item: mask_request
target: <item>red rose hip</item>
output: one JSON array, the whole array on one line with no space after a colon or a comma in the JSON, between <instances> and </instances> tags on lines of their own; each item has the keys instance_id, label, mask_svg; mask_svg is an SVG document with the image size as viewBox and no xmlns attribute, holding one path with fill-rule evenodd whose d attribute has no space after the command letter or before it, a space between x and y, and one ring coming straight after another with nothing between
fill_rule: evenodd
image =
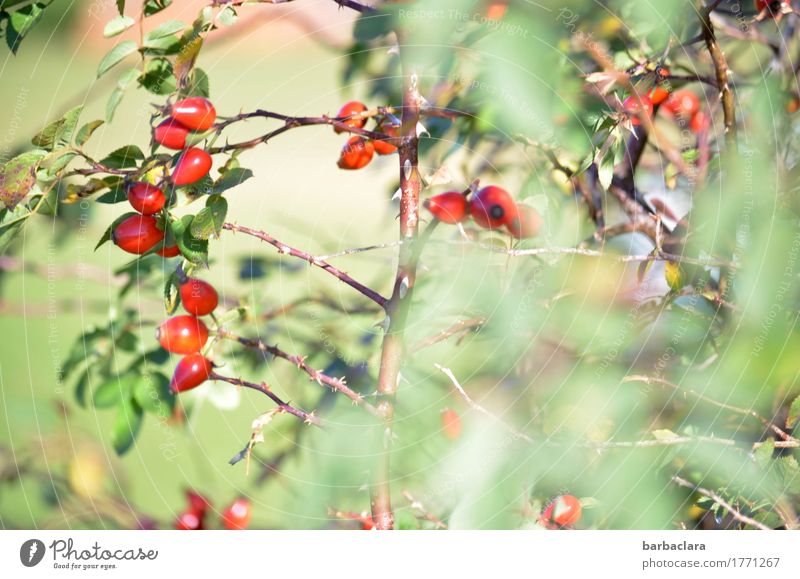
<instances>
[{"instance_id":1,"label":"red rose hip","mask_svg":"<svg viewBox=\"0 0 800 579\"><path fill-rule=\"evenodd\" d=\"M112 242L126 252L139 255L144 254L164 239L164 232L158 228L156 219L152 216L140 215L132 215L117 225L112 234Z\"/></svg>"},{"instance_id":2,"label":"red rose hip","mask_svg":"<svg viewBox=\"0 0 800 579\"><path fill-rule=\"evenodd\" d=\"M695 115L700 110L700 101L698 96L694 93L686 89L682 89L674 93L666 102L665 106L673 115L689 118Z\"/></svg>"},{"instance_id":3,"label":"red rose hip","mask_svg":"<svg viewBox=\"0 0 800 579\"><path fill-rule=\"evenodd\" d=\"M195 353L187 355L179 361L174 371L170 384L170 388L173 393L178 393L190 390L205 382L210 376L213 370L213 364L200 353Z\"/></svg>"},{"instance_id":4,"label":"red rose hip","mask_svg":"<svg viewBox=\"0 0 800 579\"><path fill-rule=\"evenodd\" d=\"M367 122L367 118L347 118L367 111L367 107L362 103L358 101L350 101L341 107L336 116L339 118L346 118L342 123L348 127L363 128ZM339 127L334 126L334 131L339 134L346 131Z\"/></svg>"},{"instance_id":5,"label":"red rose hip","mask_svg":"<svg viewBox=\"0 0 800 579\"><path fill-rule=\"evenodd\" d=\"M161 145L167 148L178 150L185 148L186 144L186 139L190 130L170 117L159 124L154 130L154 140Z\"/></svg>"},{"instance_id":6,"label":"red rose hip","mask_svg":"<svg viewBox=\"0 0 800 579\"><path fill-rule=\"evenodd\" d=\"M516 205L508 192L498 186L488 186L478 191L470 201L470 212L474 220L482 227L492 229L501 227L509 223L517 217Z\"/></svg>"},{"instance_id":7,"label":"red rose hip","mask_svg":"<svg viewBox=\"0 0 800 579\"><path fill-rule=\"evenodd\" d=\"M578 522L582 515L582 509L581 504L578 498L572 495L563 495L558 497L545 508L542 515L543 523L550 526L555 525L561 527L567 527L572 526Z\"/></svg>"},{"instance_id":8,"label":"red rose hip","mask_svg":"<svg viewBox=\"0 0 800 579\"><path fill-rule=\"evenodd\" d=\"M176 245L171 245L173 246L163 247L155 252L157 255L168 258L175 257L180 255L180 248Z\"/></svg>"},{"instance_id":9,"label":"red rose hip","mask_svg":"<svg viewBox=\"0 0 800 579\"><path fill-rule=\"evenodd\" d=\"M347 142L343 148L338 162L338 166L343 169L350 170L355 170L363 168L372 160L374 153L374 147L372 142L359 136L353 136Z\"/></svg>"},{"instance_id":10,"label":"red rose hip","mask_svg":"<svg viewBox=\"0 0 800 579\"><path fill-rule=\"evenodd\" d=\"M214 123L216 119L216 111L213 105L208 99L201 97L189 97L176 102L171 109L171 117L176 121L188 129L198 131L204 131L210 128Z\"/></svg>"},{"instance_id":11,"label":"red rose hip","mask_svg":"<svg viewBox=\"0 0 800 579\"><path fill-rule=\"evenodd\" d=\"M144 215L150 215L156 213L162 209L166 202L166 198L162 190L150 184L140 182L132 185L128 191L128 200L132 207Z\"/></svg>"},{"instance_id":12,"label":"red rose hip","mask_svg":"<svg viewBox=\"0 0 800 579\"><path fill-rule=\"evenodd\" d=\"M240 498L235 500L232 504L223 511L222 516L223 523L226 528L230 530L239 530L246 529L250 522L252 515L250 502L246 499Z\"/></svg>"},{"instance_id":13,"label":"red rose hip","mask_svg":"<svg viewBox=\"0 0 800 579\"><path fill-rule=\"evenodd\" d=\"M207 152L199 148L192 147L185 150L180 156L174 167L172 174L172 180L176 186L188 185L196 182L200 180L208 174L212 165L212 158Z\"/></svg>"},{"instance_id":14,"label":"red rose hip","mask_svg":"<svg viewBox=\"0 0 800 579\"><path fill-rule=\"evenodd\" d=\"M380 155L388 155L397 151L397 146L394 145L385 141L375 140L374 139L373 144L375 152ZM380 132L391 137L399 137L399 128L392 125L386 125L380 129Z\"/></svg>"},{"instance_id":15,"label":"red rose hip","mask_svg":"<svg viewBox=\"0 0 800 579\"><path fill-rule=\"evenodd\" d=\"M185 512L181 513L176 521L175 526L175 530L200 530L203 528L202 521L202 517L197 513L190 509Z\"/></svg>"},{"instance_id":16,"label":"red rose hip","mask_svg":"<svg viewBox=\"0 0 800 579\"><path fill-rule=\"evenodd\" d=\"M469 204L465 196L461 192L452 191L436 195L429 198L424 201L423 205L437 220L447 223L454 224L463 221L467 217L469 210Z\"/></svg>"},{"instance_id":17,"label":"red rose hip","mask_svg":"<svg viewBox=\"0 0 800 579\"><path fill-rule=\"evenodd\" d=\"M460 437L462 429L462 422L460 417L453 409L444 409L441 414L441 424L444 435L447 439L452 441L456 440Z\"/></svg>"},{"instance_id":18,"label":"red rose hip","mask_svg":"<svg viewBox=\"0 0 800 579\"><path fill-rule=\"evenodd\" d=\"M190 315L179 315L168 319L159 326L156 331L156 337L164 349L170 352L180 354L192 354L198 352L205 344L208 338L208 329L202 320Z\"/></svg>"},{"instance_id":19,"label":"red rose hip","mask_svg":"<svg viewBox=\"0 0 800 579\"><path fill-rule=\"evenodd\" d=\"M218 304L218 294L211 284L198 279L189 278L186 283L182 284L180 290L181 298L184 309L189 313L198 316L202 316L207 315L214 311Z\"/></svg>"},{"instance_id":20,"label":"red rose hip","mask_svg":"<svg viewBox=\"0 0 800 579\"><path fill-rule=\"evenodd\" d=\"M640 97L630 96L623 101L623 109L626 114L630 116L632 125L640 125L641 121L639 117L641 113L651 118L654 109L653 102L649 96L645 95Z\"/></svg>"},{"instance_id":21,"label":"red rose hip","mask_svg":"<svg viewBox=\"0 0 800 579\"><path fill-rule=\"evenodd\" d=\"M542 220L538 212L530 206L523 204L517 204L517 217L509 222L508 229L511 235L517 239L523 239L536 237L538 235Z\"/></svg>"}]
</instances>

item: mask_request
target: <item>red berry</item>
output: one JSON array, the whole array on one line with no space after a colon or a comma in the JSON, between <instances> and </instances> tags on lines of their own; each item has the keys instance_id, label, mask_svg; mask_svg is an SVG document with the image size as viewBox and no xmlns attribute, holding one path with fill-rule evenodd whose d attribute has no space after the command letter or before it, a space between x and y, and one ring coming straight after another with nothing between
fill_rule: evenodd
<instances>
[{"instance_id":1,"label":"red berry","mask_svg":"<svg viewBox=\"0 0 800 579\"><path fill-rule=\"evenodd\" d=\"M176 102L171 109L171 117L189 130L204 131L210 128L214 123L216 119L216 111L213 105L208 99L201 97L189 97Z\"/></svg>"},{"instance_id":2,"label":"red berry","mask_svg":"<svg viewBox=\"0 0 800 579\"><path fill-rule=\"evenodd\" d=\"M156 213L162 209L166 202L166 198L162 190L150 184L140 182L133 185L128 191L128 199L132 207L139 212L145 215L150 215Z\"/></svg>"},{"instance_id":3,"label":"red berry","mask_svg":"<svg viewBox=\"0 0 800 579\"><path fill-rule=\"evenodd\" d=\"M347 142L343 148L338 162L338 166L343 169L352 170L360 169L366 166L373 159L374 147L372 142L359 136L352 136Z\"/></svg>"},{"instance_id":4,"label":"red berry","mask_svg":"<svg viewBox=\"0 0 800 579\"><path fill-rule=\"evenodd\" d=\"M163 247L155 252L156 254L167 258L178 256L180 253L179 247L176 245L167 247Z\"/></svg>"},{"instance_id":5,"label":"red berry","mask_svg":"<svg viewBox=\"0 0 800 579\"><path fill-rule=\"evenodd\" d=\"M448 408L441 412L441 425L445 437L450 440L457 440L460 436L462 429L462 424L460 416L453 410Z\"/></svg>"},{"instance_id":6,"label":"red berry","mask_svg":"<svg viewBox=\"0 0 800 579\"><path fill-rule=\"evenodd\" d=\"M635 126L641 123L639 116L640 111L649 117L651 117L653 112L653 102L649 96L645 95L638 97L631 95L623 101L623 110L631 117L631 123Z\"/></svg>"},{"instance_id":7,"label":"red berry","mask_svg":"<svg viewBox=\"0 0 800 579\"><path fill-rule=\"evenodd\" d=\"M210 314L218 306L218 294L211 284L198 279L190 278L187 282L181 285L180 291L182 303L184 308L187 312L196 316L202 316Z\"/></svg>"},{"instance_id":8,"label":"red berry","mask_svg":"<svg viewBox=\"0 0 800 579\"><path fill-rule=\"evenodd\" d=\"M193 511L189 510L180 515L176 521L175 526L175 530L200 530L203 528L202 521L202 517Z\"/></svg>"},{"instance_id":9,"label":"red berry","mask_svg":"<svg viewBox=\"0 0 800 579\"><path fill-rule=\"evenodd\" d=\"M176 366L170 383L170 387L173 393L178 393L190 390L205 382L209 377L213 370L213 364L200 353L193 353L183 357Z\"/></svg>"},{"instance_id":10,"label":"red berry","mask_svg":"<svg viewBox=\"0 0 800 579\"><path fill-rule=\"evenodd\" d=\"M397 151L397 146L394 145L385 141L374 140L373 145L376 153L380 155L388 155ZM393 125L381 127L380 132L388 136L395 137L399 137L399 128Z\"/></svg>"},{"instance_id":11,"label":"red berry","mask_svg":"<svg viewBox=\"0 0 800 579\"><path fill-rule=\"evenodd\" d=\"M230 530L239 530L246 529L250 522L252 514L250 502L244 498L240 498L235 500L232 504L223 511L222 516L223 523L226 528Z\"/></svg>"},{"instance_id":12,"label":"red berry","mask_svg":"<svg viewBox=\"0 0 800 579\"><path fill-rule=\"evenodd\" d=\"M784 0L755 0L755 5L756 11L760 13L766 10L768 16L773 18L782 13L784 7L788 3Z\"/></svg>"},{"instance_id":13,"label":"red berry","mask_svg":"<svg viewBox=\"0 0 800 579\"><path fill-rule=\"evenodd\" d=\"M425 200L423 206L437 219L443 222L453 224L463 221L468 216L469 204L465 196L461 192L452 191L436 195Z\"/></svg>"},{"instance_id":14,"label":"red berry","mask_svg":"<svg viewBox=\"0 0 800 579\"><path fill-rule=\"evenodd\" d=\"M662 103L668 99L670 95L670 92L664 88L659 86L655 86L647 95L650 99L653 105L658 105Z\"/></svg>"},{"instance_id":15,"label":"red berry","mask_svg":"<svg viewBox=\"0 0 800 579\"><path fill-rule=\"evenodd\" d=\"M191 354L199 351L205 344L208 338L208 329L201 319L188 315L179 315L168 319L157 328L156 337L160 343L167 351L180 354Z\"/></svg>"},{"instance_id":16,"label":"red berry","mask_svg":"<svg viewBox=\"0 0 800 579\"><path fill-rule=\"evenodd\" d=\"M186 146L186 139L190 130L170 117L159 124L154 131L154 138L157 143L167 148L179 150Z\"/></svg>"},{"instance_id":17,"label":"red berry","mask_svg":"<svg viewBox=\"0 0 800 579\"><path fill-rule=\"evenodd\" d=\"M198 514L202 518L205 514L207 509L210 505L210 503L203 495L191 490L187 490L186 495L189 510Z\"/></svg>"},{"instance_id":18,"label":"red berry","mask_svg":"<svg viewBox=\"0 0 800 579\"><path fill-rule=\"evenodd\" d=\"M193 147L185 150L180 156L172 172L172 180L176 186L180 186L195 183L207 175L211 168L212 164L212 158L204 149Z\"/></svg>"},{"instance_id":19,"label":"red berry","mask_svg":"<svg viewBox=\"0 0 800 579\"><path fill-rule=\"evenodd\" d=\"M501 188L496 186L488 186L478 191L473 197L470 202L470 212L477 224L485 228L498 228L511 222L517 215L516 205L508 192Z\"/></svg>"},{"instance_id":20,"label":"red berry","mask_svg":"<svg viewBox=\"0 0 800 579\"><path fill-rule=\"evenodd\" d=\"M358 101L351 101L343 105L336 116L340 118L350 117L367 111L367 107L362 103ZM363 128L368 120L364 117L360 118L352 118L342 121L347 127ZM346 131L344 129L334 126L334 131L338 134Z\"/></svg>"},{"instance_id":21,"label":"red berry","mask_svg":"<svg viewBox=\"0 0 800 579\"><path fill-rule=\"evenodd\" d=\"M690 129L695 133L699 133L707 130L710 126L710 120L707 114L701 110L694 114L691 119L690 124Z\"/></svg>"},{"instance_id":22,"label":"red berry","mask_svg":"<svg viewBox=\"0 0 800 579\"><path fill-rule=\"evenodd\" d=\"M563 495L558 497L545 508L542 515L542 519L545 524L554 524L561 527L566 527L574 525L580 520L582 513L582 508L579 499L572 495Z\"/></svg>"},{"instance_id":23,"label":"red berry","mask_svg":"<svg viewBox=\"0 0 800 579\"><path fill-rule=\"evenodd\" d=\"M537 236L542 222L541 217L537 211L528 205L520 204L517 207L518 213L517 217L508 223L508 228L511 235L518 239L532 238Z\"/></svg>"},{"instance_id":24,"label":"red berry","mask_svg":"<svg viewBox=\"0 0 800 579\"><path fill-rule=\"evenodd\" d=\"M113 243L126 252L139 255L147 252L164 239L164 232L158 228L156 219L152 216L136 215L132 215L117 225L112 234Z\"/></svg>"},{"instance_id":25,"label":"red berry","mask_svg":"<svg viewBox=\"0 0 800 579\"><path fill-rule=\"evenodd\" d=\"M669 111L675 115L690 118L700 109L700 101L698 96L694 93L686 89L682 89L674 93L667 101L665 106Z\"/></svg>"}]
</instances>

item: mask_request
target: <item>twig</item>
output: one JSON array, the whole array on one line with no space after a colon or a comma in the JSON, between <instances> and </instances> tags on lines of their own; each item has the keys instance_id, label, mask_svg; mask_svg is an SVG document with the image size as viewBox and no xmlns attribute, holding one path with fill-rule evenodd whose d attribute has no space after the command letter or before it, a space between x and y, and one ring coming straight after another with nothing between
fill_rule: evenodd
<instances>
[{"instance_id":1,"label":"twig","mask_svg":"<svg viewBox=\"0 0 800 579\"><path fill-rule=\"evenodd\" d=\"M303 420L306 424L310 424L318 427L322 427L323 423L313 412L309 413L305 411L295 407L284 401L274 393L266 383L262 383L258 384L246 381L240 378L234 378L221 375L213 371L208 379L221 381L258 391L269 397L278 407L282 411L293 415Z\"/></svg>"},{"instance_id":2,"label":"twig","mask_svg":"<svg viewBox=\"0 0 800 579\"><path fill-rule=\"evenodd\" d=\"M433 523L437 528L444 529L448 528L447 524L440 519L429 513L422 503L414 498L409 491L405 490L402 493L404 498L408 501L412 509L414 509L420 512L420 518Z\"/></svg>"},{"instance_id":3,"label":"twig","mask_svg":"<svg viewBox=\"0 0 800 579\"><path fill-rule=\"evenodd\" d=\"M338 379L310 367L305 361L305 357L289 354L275 346L269 345L258 339L245 338L223 329L218 329L218 335L223 338L235 341L246 347L268 353L275 357L283 359L295 365L299 369L309 375L311 379L321 385L328 385L332 390L341 392L355 403L374 415L379 416L378 410L360 395L348 387L343 379Z\"/></svg>"},{"instance_id":4,"label":"twig","mask_svg":"<svg viewBox=\"0 0 800 579\"><path fill-rule=\"evenodd\" d=\"M344 283L352 287L379 305L383 308L387 308L388 300L370 288L360 283L344 272L323 260L308 253L298 249L289 246L281 242L268 233L247 227L237 225L230 223L224 223L222 228L234 232L239 232L247 234L262 240L277 248L279 253L286 254L302 259L310 264L326 271Z\"/></svg>"},{"instance_id":5,"label":"twig","mask_svg":"<svg viewBox=\"0 0 800 579\"><path fill-rule=\"evenodd\" d=\"M412 353L416 352L448 339L453 336L460 333L478 329L486 323L487 317L480 316L464 320L460 320L451 326L417 342L408 349Z\"/></svg>"},{"instance_id":6,"label":"twig","mask_svg":"<svg viewBox=\"0 0 800 579\"><path fill-rule=\"evenodd\" d=\"M733 518L744 524L752 526L762 530L768 531L772 529L756 520L743 514L717 494L712 491L696 485L678 476L674 476L670 479L678 485L698 493L711 499L722 507L733 516Z\"/></svg>"},{"instance_id":7,"label":"twig","mask_svg":"<svg viewBox=\"0 0 800 579\"><path fill-rule=\"evenodd\" d=\"M710 14L720 2L714 2L708 8L700 11L700 21L704 40L714 66L717 86L723 109L724 123L724 132L727 144L731 147L736 147L736 124L735 117L734 96L729 84L729 70L725 56L718 44Z\"/></svg>"}]
</instances>

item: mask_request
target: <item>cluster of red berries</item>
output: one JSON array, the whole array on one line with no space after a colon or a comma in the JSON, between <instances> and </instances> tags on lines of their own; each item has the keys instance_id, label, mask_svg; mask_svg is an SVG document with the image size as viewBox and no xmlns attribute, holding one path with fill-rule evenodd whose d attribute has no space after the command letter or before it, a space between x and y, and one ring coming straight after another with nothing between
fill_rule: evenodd
<instances>
[{"instance_id":1,"label":"cluster of red berries","mask_svg":"<svg viewBox=\"0 0 800 579\"><path fill-rule=\"evenodd\" d=\"M164 231L159 228L157 219L153 216L162 209L166 202L166 196L160 188L144 182L138 182L129 187L127 195L130 205L141 214L130 216L118 224L112 233L112 242L126 252L138 255L146 253L158 244L163 242L165 235ZM177 245L159 248L156 253L164 257L174 257L180 253Z\"/></svg>"},{"instance_id":2,"label":"cluster of red berries","mask_svg":"<svg viewBox=\"0 0 800 579\"><path fill-rule=\"evenodd\" d=\"M355 170L363 168L370 163L375 153L382 155L388 155L397 151L397 147L385 141L369 139L356 135L349 138L343 147L338 163L339 168L350 170ZM341 123L349 127L360 129L366 125L368 118L360 116L367 111L367 106L358 101L350 101L341 107L336 117L346 119ZM399 127L385 120L380 120L375 130L390 137L399 137ZM346 131L345 129L334 125L334 131L338 134Z\"/></svg>"},{"instance_id":3,"label":"cluster of red berries","mask_svg":"<svg viewBox=\"0 0 800 579\"><path fill-rule=\"evenodd\" d=\"M186 492L188 506L179 516L175 523L176 530L201 530L205 528L205 522L207 511L212 505L205 497L193 491ZM248 527L252 515L250 502L244 498L237 498L222 512L222 522L226 529L233 530L242 530Z\"/></svg>"},{"instance_id":4,"label":"cluster of red berries","mask_svg":"<svg viewBox=\"0 0 800 579\"><path fill-rule=\"evenodd\" d=\"M572 527L579 521L582 515L582 507L579 499L572 495L560 495L548 504L542 512L539 519L539 523L549 529L555 529Z\"/></svg>"},{"instance_id":5,"label":"cluster of red berries","mask_svg":"<svg viewBox=\"0 0 800 579\"><path fill-rule=\"evenodd\" d=\"M209 332L207 326L199 317L211 314L218 305L218 294L211 284L195 278L187 278L181 283L180 292L182 305L189 315L174 316L161 324L156 331L156 337L163 348L170 352L184 355L174 370L170 385L171 390L176 393L183 392L197 387L209 378L213 370L213 363L200 353L208 340Z\"/></svg>"},{"instance_id":6,"label":"cluster of red berries","mask_svg":"<svg viewBox=\"0 0 800 579\"><path fill-rule=\"evenodd\" d=\"M525 204L517 204L506 190L496 186L488 186L478 191L469 201L464 194L454 191L447 192L431 197L422 204L437 219L443 222L453 224L464 222L470 215L479 226L489 229L497 229L505 227L513 237L519 239L535 237L538 233L541 225L541 218L537 211Z\"/></svg>"},{"instance_id":7,"label":"cluster of red berries","mask_svg":"<svg viewBox=\"0 0 800 579\"><path fill-rule=\"evenodd\" d=\"M204 132L211 128L216 120L216 111L213 105L208 99L201 97L189 97L179 101L170 107L170 116L156 127L154 131L154 140L168 149L183 150L174 167L171 175L172 181L177 187L197 182L208 174L212 165L212 158L205 150L195 147L186 147L187 137L194 132Z\"/></svg>"},{"instance_id":8,"label":"cluster of red berries","mask_svg":"<svg viewBox=\"0 0 800 579\"><path fill-rule=\"evenodd\" d=\"M648 117L652 117L655 105L663 104L665 109L677 118L683 121L688 121L690 129L696 133L706 130L710 124L710 120L707 114L700 110L700 101L698 96L687 88L671 93L661 86L657 86L646 94L637 97L633 95L626 98L623 102L623 109L630 118L632 125L637 126L642 122L639 117L643 114Z\"/></svg>"}]
</instances>

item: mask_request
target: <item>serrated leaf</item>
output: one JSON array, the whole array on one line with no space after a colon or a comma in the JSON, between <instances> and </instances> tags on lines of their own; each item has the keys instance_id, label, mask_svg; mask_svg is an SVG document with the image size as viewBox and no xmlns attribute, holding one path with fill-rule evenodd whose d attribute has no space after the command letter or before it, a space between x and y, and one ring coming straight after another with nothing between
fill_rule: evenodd
<instances>
[{"instance_id":1,"label":"serrated leaf","mask_svg":"<svg viewBox=\"0 0 800 579\"><path fill-rule=\"evenodd\" d=\"M134 400L128 400L122 402L117 408L117 414L111 432L111 439L113 447L118 454L122 455L130 449L135 441L141 428L143 417L143 412L140 406Z\"/></svg>"},{"instance_id":2,"label":"serrated leaf","mask_svg":"<svg viewBox=\"0 0 800 579\"><path fill-rule=\"evenodd\" d=\"M100 77L113 67L118 64L128 56L137 51L138 47L135 41L128 40L120 43L113 47L104 57L98 67L97 75L98 79Z\"/></svg>"},{"instance_id":3,"label":"serrated leaf","mask_svg":"<svg viewBox=\"0 0 800 579\"><path fill-rule=\"evenodd\" d=\"M773 439L766 439L763 443L754 453L754 457L757 465L763 470L767 469L773 456L775 446Z\"/></svg>"},{"instance_id":4,"label":"serrated leaf","mask_svg":"<svg viewBox=\"0 0 800 579\"><path fill-rule=\"evenodd\" d=\"M108 22L104 28L103 33L104 37L109 38L117 35L123 32L135 24L135 20L129 17L119 15Z\"/></svg>"},{"instance_id":5,"label":"serrated leaf","mask_svg":"<svg viewBox=\"0 0 800 579\"><path fill-rule=\"evenodd\" d=\"M208 241L194 238L191 234L191 226L194 216L188 215L171 223L171 228L182 255L193 264L206 266L208 259Z\"/></svg>"},{"instance_id":6,"label":"serrated leaf","mask_svg":"<svg viewBox=\"0 0 800 579\"><path fill-rule=\"evenodd\" d=\"M93 120L83 125L76 134L75 141L76 146L81 147L90 139L93 134L104 122L103 120Z\"/></svg>"},{"instance_id":7,"label":"serrated leaf","mask_svg":"<svg viewBox=\"0 0 800 579\"><path fill-rule=\"evenodd\" d=\"M14 11L9 14L5 14L7 18L7 22L5 31L6 41L12 53L16 54L20 44L33 27L37 24L42 17L45 5L37 2L21 8Z\"/></svg>"},{"instance_id":8,"label":"serrated leaf","mask_svg":"<svg viewBox=\"0 0 800 579\"><path fill-rule=\"evenodd\" d=\"M107 242L111 240L113 232L117 225L126 219L138 213L134 212L127 212L114 220L101 237L94 249L96 251L100 247Z\"/></svg>"},{"instance_id":9,"label":"serrated leaf","mask_svg":"<svg viewBox=\"0 0 800 579\"><path fill-rule=\"evenodd\" d=\"M786 421L786 429L793 429L798 422L798 419L800 419L800 396L798 396L792 403L790 407L788 415Z\"/></svg>"},{"instance_id":10,"label":"serrated leaf","mask_svg":"<svg viewBox=\"0 0 800 579\"><path fill-rule=\"evenodd\" d=\"M144 160L145 156L141 149L135 145L128 145L117 149L100 161L101 165L116 169L123 169L136 167L138 162Z\"/></svg>"},{"instance_id":11,"label":"serrated leaf","mask_svg":"<svg viewBox=\"0 0 800 579\"><path fill-rule=\"evenodd\" d=\"M222 197L218 195L212 195L208 200L206 206L196 215L191 224L190 230L193 237L200 239L207 239L213 235L219 236L224 223L228 208L227 201Z\"/></svg>"},{"instance_id":12,"label":"serrated leaf","mask_svg":"<svg viewBox=\"0 0 800 579\"><path fill-rule=\"evenodd\" d=\"M163 374L159 372L154 372L141 375L133 390L133 398L144 411L150 412L164 418L170 416L175 404L175 397L170 388L170 380Z\"/></svg>"},{"instance_id":13,"label":"serrated leaf","mask_svg":"<svg viewBox=\"0 0 800 579\"><path fill-rule=\"evenodd\" d=\"M50 123L32 139L32 143L37 146L46 150L50 151L58 147L63 147L69 145L79 117L83 109L83 105L72 108L68 111L59 119Z\"/></svg>"},{"instance_id":14,"label":"serrated leaf","mask_svg":"<svg viewBox=\"0 0 800 579\"><path fill-rule=\"evenodd\" d=\"M0 170L0 208L14 209L28 194L36 183L36 170L39 163L47 153L43 151L30 151L22 154L5 163Z\"/></svg>"},{"instance_id":15,"label":"serrated leaf","mask_svg":"<svg viewBox=\"0 0 800 579\"><path fill-rule=\"evenodd\" d=\"M198 55L202 47L203 42L202 37L197 37L186 43L175 58L173 68L175 78L177 82L178 86L184 86L195 64Z\"/></svg>"},{"instance_id":16,"label":"serrated leaf","mask_svg":"<svg viewBox=\"0 0 800 579\"><path fill-rule=\"evenodd\" d=\"M231 188L238 186L244 181L253 177L253 173L250 169L235 167L226 170L214 183L213 188L213 192L217 194L221 193Z\"/></svg>"}]
</instances>

